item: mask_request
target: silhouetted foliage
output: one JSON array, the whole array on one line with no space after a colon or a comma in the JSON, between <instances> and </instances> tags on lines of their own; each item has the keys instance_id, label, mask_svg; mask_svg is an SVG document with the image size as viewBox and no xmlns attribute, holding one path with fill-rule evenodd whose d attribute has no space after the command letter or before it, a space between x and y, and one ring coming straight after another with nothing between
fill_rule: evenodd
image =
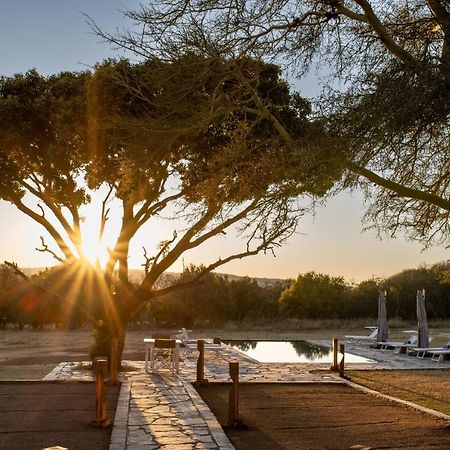
<instances>
[{"instance_id":1,"label":"silhouetted foliage","mask_svg":"<svg viewBox=\"0 0 450 450\"><path fill-rule=\"evenodd\" d=\"M245 277L230 281L227 277L211 273L204 276L198 285L151 300L148 306L149 315L158 325L179 326L188 327L198 325L221 325L229 321L241 322L245 320L251 323L260 319L266 319L276 317L278 313L277 302L281 287L260 287L256 281ZM204 267L188 266L176 282L184 281L194 278Z\"/></svg>"},{"instance_id":2,"label":"silhouetted foliage","mask_svg":"<svg viewBox=\"0 0 450 450\"><path fill-rule=\"evenodd\" d=\"M159 327L195 327L222 326L228 322L236 322L242 326L262 323L268 324L289 318L312 319L346 319L369 318L376 319L379 290L387 290L387 310L389 318L397 318L414 322L416 318L416 292L420 289L426 290L427 313L430 320L450 320L450 261L432 265L406 270L385 279L370 279L351 286L341 278L312 272L301 275L295 280L262 285L246 277L231 280L226 276L210 273L204 276L201 282L183 290L176 290L162 297L154 298L134 320ZM20 329L27 327L39 328L46 326L76 328L102 316L103 312L97 309L102 305L97 300L99 293L95 287L96 270L85 271L83 276L71 266L57 266L33 276L40 287L21 278L9 267L2 265L0 269L0 327L13 326ZM165 283L170 284L188 281L196 277L203 267L188 266L181 275L168 278ZM107 325L100 319L94 331L103 350L107 347ZM298 350L303 351L299 343Z\"/></svg>"},{"instance_id":3,"label":"silhouetted foliage","mask_svg":"<svg viewBox=\"0 0 450 450\"><path fill-rule=\"evenodd\" d=\"M416 269L411 269L403 271L386 279L385 283L388 293L387 302L389 315L405 319L416 319L416 307L415 298L417 290L421 289L425 289L426 293L427 318L437 320L450 317L450 284L446 276L450 266L450 262L446 262L433 265L428 267L422 266Z\"/></svg>"},{"instance_id":4,"label":"silhouetted foliage","mask_svg":"<svg viewBox=\"0 0 450 450\"><path fill-rule=\"evenodd\" d=\"M428 246L431 242L448 243L450 228L450 170L449 166L450 152L448 144L450 100L450 9L448 1L424 0L407 1L397 0L388 2L365 0L349 1L331 0L236 0L213 1L207 0L167 0L163 2L149 1L126 13L138 27L121 34L108 35L93 24L93 28L110 42L146 57L156 56L171 60L186 52L207 55L222 54L228 58L249 57L282 62L288 71L301 75L317 70L329 76L329 82L320 99L320 114L325 132L320 133L315 144L324 151L318 152L322 161L338 159L349 170L344 185L362 185L369 201L366 219L383 234L395 235L399 230ZM256 121L271 114L258 106L260 115L253 115ZM280 126L280 134L289 143L290 131ZM337 80L344 88L336 91Z\"/></svg>"},{"instance_id":5,"label":"silhouetted foliage","mask_svg":"<svg viewBox=\"0 0 450 450\"><path fill-rule=\"evenodd\" d=\"M406 270L385 279L369 279L352 286L346 283L342 278L319 274L312 272L302 275L283 291L280 298L280 312L284 317L309 318L313 319L354 318L377 317L377 310L378 294L380 290L387 290L387 308L388 316L412 321L416 320L416 291L425 288L426 295L428 319L443 320L450 318L450 283L448 279L448 271L450 267L450 262L443 263Z\"/></svg>"},{"instance_id":6,"label":"silhouetted foliage","mask_svg":"<svg viewBox=\"0 0 450 450\"><path fill-rule=\"evenodd\" d=\"M301 319L338 318L344 315L343 307L349 297L350 292L350 288L341 277L332 277L312 272L303 275L299 275L297 279L293 281L291 285L282 292L280 299L280 306L282 314L289 317L295 317Z\"/></svg>"},{"instance_id":7,"label":"silhouetted foliage","mask_svg":"<svg viewBox=\"0 0 450 450\"><path fill-rule=\"evenodd\" d=\"M201 276L230 261L266 251L272 252L294 232L299 218L309 209L298 202L299 195L322 196L339 176L339 170L327 164L318 165L310 158L307 145L304 154L292 151L274 130L281 122L298 143L307 142L318 128L309 121L310 107L308 101L291 92L278 67L249 58L227 59L218 56L208 57L188 52L171 61L150 58L137 65L124 61L108 61L97 66L93 72L67 73L44 77L33 71L0 79L0 198L11 203L38 224L46 234L41 241L40 251L48 253L67 268L68 278L81 285L68 290L70 302L90 302L83 290L90 280L98 285L91 290L99 306L90 308L94 315L63 317L58 319L76 326L88 317L95 327L102 319L106 329L120 340L120 352L124 348L126 324L144 309L149 300L196 283ZM108 224L111 198L117 202L121 225L104 269L89 267L83 244L81 207L90 202L92 192L103 188L107 192L100 215L99 240ZM217 235L226 236L226 232L241 234L245 240L242 250L216 259L194 278L160 288L156 282L183 254ZM128 262L130 243L142 226L163 213L180 222L154 250L145 253L145 277L140 285L133 285L128 278ZM249 119L256 102L272 114L256 122ZM185 310L184 321L193 321L189 304ZM301 172L292 169L293 165L303 167Z\"/></svg>"}]
</instances>

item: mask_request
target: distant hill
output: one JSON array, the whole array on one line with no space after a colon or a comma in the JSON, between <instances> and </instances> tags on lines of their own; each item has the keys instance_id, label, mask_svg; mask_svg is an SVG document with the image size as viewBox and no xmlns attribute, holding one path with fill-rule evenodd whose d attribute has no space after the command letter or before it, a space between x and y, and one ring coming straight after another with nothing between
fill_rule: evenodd
<instances>
[{"instance_id":1,"label":"distant hill","mask_svg":"<svg viewBox=\"0 0 450 450\"><path fill-rule=\"evenodd\" d=\"M287 279L269 278L249 277L257 282L259 286L265 287L279 283L287 283ZM139 269L129 269L129 278L131 282L140 283L143 279L145 274L143 270ZM20 268L27 276L31 276L37 274L42 271L46 270L46 267L33 267L29 268ZM178 277L181 273L173 272L166 272L164 275L165 281L170 281ZM245 277L232 274L222 273L215 273L220 276L226 277L230 280L237 280Z\"/></svg>"},{"instance_id":2,"label":"distant hill","mask_svg":"<svg viewBox=\"0 0 450 450\"><path fill-rule=\"evenodd\" d=\"M286 279L271 278L249 277L251 279L255 280L258 284L259 286L264 287L280 283L285 284L289 281ZM245 278L245 276L238 276L233 274L219 273L215 273L220 276L226 277L230 280L237 280L241 278Z\"/></svg>"}]
</instances>

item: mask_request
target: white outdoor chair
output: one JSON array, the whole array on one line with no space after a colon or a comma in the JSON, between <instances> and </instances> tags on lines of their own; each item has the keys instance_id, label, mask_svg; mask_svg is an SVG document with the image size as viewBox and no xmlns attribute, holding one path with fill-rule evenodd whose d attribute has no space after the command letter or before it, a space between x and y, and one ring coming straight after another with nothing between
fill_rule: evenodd
<instances>
[{"instance_id":1,"label":"white outdoor chair","mask_svg":"<svg viewBox=\"0 0 450 450\"><path fill-rule=\"evenodd\" d=\"M175 336L177 339L181 340L183 344L195 344L197 340L190 338L188 333L192 331L193 330L188 330L185 328L181 328Z\"/></svg>"},{"instance_id":2,"label":"white outdoor chair","mask_svg":"<svg viewBox=\"0 0 450 450\"><path fill-rule=\"evenodd\" d=\"M155 344L150 356L150 368L152 372L162 369L169 369L173 373L175 373L176 367L176 360L177 356L176 351L176 343L175 339L155 339Z\"/></svg>"},{"instance_id":3,"label":"white outdoor chair","mask_svg":"<svg viewBox=\"0 0 450 450\"><path fill-rule=\"evenodd\" d=\"M190 338L188 333L193 330L186 330L185 328L181 328L176 336L176 337L182 341L182 344L180 348L181 352L186 356L192 355L197 349L197 339ZM221 339L215 338L212 340L205 340L204 349L207 350L212 350L216 351L216 352L222 348Z\"/></svg>"},{"instance_id":4,"label":"white outdoor chair","mask_svg":"<svg viewBox=\"0 0 450 450\"><path fill-rule=\"evenodd\" d=\"M197 339L193 339L189 336L189 332L192 332L192 330L188 330L185 328L181 328L175 336L176 338L181 340L183 343L188 344L195 344L197 343ZM215 345L220 344L220 340L219 338L218 338L211 339L205 339L205 344L211 345Z\"/></svg>"}]
</instances>

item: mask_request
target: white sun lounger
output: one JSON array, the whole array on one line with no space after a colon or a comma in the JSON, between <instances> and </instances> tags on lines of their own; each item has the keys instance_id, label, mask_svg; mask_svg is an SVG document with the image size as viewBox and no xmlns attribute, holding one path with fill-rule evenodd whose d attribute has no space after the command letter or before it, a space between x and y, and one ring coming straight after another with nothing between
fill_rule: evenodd
<instances>
[{"instance_id":1,"label":"white sun lounger","mask_svg":"<svg viewBox=\"0 0 450 450\"><path fill-rule=\"evenodd\" d=\"M431 358L433 361L440 362L442 361L445 355L449 355L450 353L450 348L443 348L439 349L434 349L429 352L432 354L432 358Z\"/></svg>"},{"instance_id":2,"label":"white sun lounger","mask_svg":"<svg viewBox=\"0 0 450 450\"><path fill-rule=\"evenodd\" d=\"M432 356L435 352L444 351L450 350L450 341L448 341L444 346L440 347L433 347L413 348L412 351L416 352L416 357L424 359L423 358L428 354L432 354Z\"/></svg>"},{"instance_id":3,"label":"white sun lounger","mask_svg":"<svg viewBox=\"0 0 450 450\"><path fill-rule=\"evenodd\" d=\"M376 344L380 345L380 350L384 351L388 349L393 348L395 353L400 353L403 349L405 350L409 348L413 348L416 346L417 340L417 334L413 334L404 342L379 342Z\"/></svg>"},{"instance_id":4,"label":"white sun lounger","mask_svg":"<svg viewBox=\"0 0 450 450\"><path fill-rule=\"evenodd\" d=\"M370 341L374 342L376 340L378 331L378 327L364 327L373 331L368 335L363 336L351 335L345 336L346 340L349 342L355 341L356 342Z\"/></svg>"}]
</instances>

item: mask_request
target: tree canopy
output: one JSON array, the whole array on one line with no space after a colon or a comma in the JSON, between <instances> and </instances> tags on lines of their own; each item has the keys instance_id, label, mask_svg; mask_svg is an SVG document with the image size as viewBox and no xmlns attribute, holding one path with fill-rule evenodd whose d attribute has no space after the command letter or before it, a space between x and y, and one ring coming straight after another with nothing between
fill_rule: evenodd
<instances>
[{"instance_id":1,"label":"tree canopy","mask_svg":"<svg viewBox=\"0 0 450 450\"><path fill-rule=\"evenodd\" d=\"M394 234L399 230L405 231L410 238L419 240L426 245L433 242L448 242L450 201L450 166L448 114L450 91L450 8L448 2L441 0L426 0L379 2L364 0L285 1L245 0L166 0L162 2L149 1L127 14L141 27L135 34L131 31L119 36L108 35L96 28L104 37L145 57L157 55L168 61L187 51L202 54L219 54L229 58L251 57L281 64L299 76L317 69L329 74L330 83L321 100L318 114L325 124L316 145L328 148L331 157L340 156L342 165L349 171L343 186L363 185L370 201L367 217L380 231ZM279 127L278 132L288 141L288 134ZM340 90L333 89L333 80L341 84Z\"/></svg>"},{"instance_id":2,"label":"tree canopy","mask_svg":"<svg viewBox=\"0 0 450 450\"><path fill-rule=\"evenodd\" d=\"M197 247L212 237L230 232L238 233L245 237L243 251L220 257L199 274L209 272L231 260L273 250L294 232L305 207L298 204L297 197L303 195L322 196L340 175L338 168L331 165L317 165L317 158L308 158L308 141L317 128L309 119L310 108L307 101L290 92L277 67L249 59L229 60L188 54L170 62L153 59L133 65L126 61L109 61L97 66L94 73L66 73L44 77L33 71L0 80L0 168L3 174L0 184L0 198L11 203L42 226L52 238L51 243L42 238L39 250L50 253L60 262L80 268L81 277L100 285L98 291L104 302L103 315L108 314L111 329L125 326L149 299L183 287L183 283L157 289L157 279L187 251ZM82 232L81 206L91 201L92 192L105 187L107 192L100 215L99 240L108 224L110 199L114 197L121 205L121 227L102 274L83 269L87 264ZM128 280L128 259L130 242L141 227L162 213L169 217L184 218L184 226L167 230L167 237L154 251L143 256L146 275L141 285L135 289ZM304 153L294 152L274 130L281 123L298 147L304 147ZM255 101L271 114L254 120ZM118 269L118 279L112 277Z\"/></svg>"}]
</instances>

